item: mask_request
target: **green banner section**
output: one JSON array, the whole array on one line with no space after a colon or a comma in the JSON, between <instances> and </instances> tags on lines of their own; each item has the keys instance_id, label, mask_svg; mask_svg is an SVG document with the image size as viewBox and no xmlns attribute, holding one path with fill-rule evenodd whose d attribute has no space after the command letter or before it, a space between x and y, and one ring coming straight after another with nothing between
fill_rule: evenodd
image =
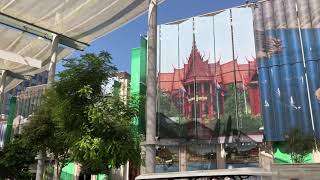
<instances>
[{"instance_id":1,"label":"green banner section","mask_svg":"<svg viewBox=\"0 0 320 180\"><path fill-rule=\"evenodd\" d=\"M97 176L97 180L106 180L108 176L105 174L98 174Z\"/></svg>"},{"instance_id":2,"label":"green banner section","mask_svg":"<svg viewBox=\"0 0 320 180\"><path fill-rule=\"evenodd\" d=\"M12 137L12 131L13 121L15 117L16 107L16 97L11 97L10 101L9 116L8 114L7 125L5 137L5 143L10 142L10 141Z\"/></svg>"},{"instance_id":3,"label":"green banner section","mask_svg":"<svg viewBox=\"0 0 320 180\"><path fill-rule=\"evenodd\" d=\"M132 55L131 62L131 73L130 90L130 94L131 96L135 96L140 95L140 52L141 52L140 48L133 48L132 50L131 57Z\"/></svg>"},{"instance_id":4,"label":"green banner section","mask_svg":"<svg viewBox=\"0 0 320 180\"><path fill-rule=\"evenodd\" d=\"M140 85L141 92L144 96L146 93L146 79L147 63L147 41L145 37L143 36L142 35L140 42L140 56L141 60L140 61L140 78L141 82Z\"/></svg>"},{"instance_id":5,"label":"green banner section","mask_svg":"<svg viewBox=\"0 0 320 180\"><path fill-rule=\"evenodd\" d=\"M60 180L73 180L74 178L74 174L75 164L72 162L68 164L64 167L63 168L60 176Z\"/></svg>"},{"instance_id":6,"label":"green banner section","mask_svg":"<svg viewBox=\"0 0 320 180\"><path fill-rule=\"evenodd\" d=\"M286 142L275 142L274 141L273 146L274 162L277 163L281 164L284 163L293 163L291 159L291 158L290 154L286 152ZM313 163L313 155L311 151L309 154L304 157L304 163Z\"/></svg>"},{"instance_id":7,"label":"green banner section","mask_svg":"<svg viewBox=\"0 0 320 180\"><path fill-rule=\"evenodd\" d=\"M145 37L141 36L140 47L138 48L133 48L132 50L131 71L130 92L132 106L137 109L138 109L139 113L133 120L133 123L138 129L141 134L145 134L145 106L146 82L146 71L147 49L147 41Z\"/></svg>"}]
</instances>

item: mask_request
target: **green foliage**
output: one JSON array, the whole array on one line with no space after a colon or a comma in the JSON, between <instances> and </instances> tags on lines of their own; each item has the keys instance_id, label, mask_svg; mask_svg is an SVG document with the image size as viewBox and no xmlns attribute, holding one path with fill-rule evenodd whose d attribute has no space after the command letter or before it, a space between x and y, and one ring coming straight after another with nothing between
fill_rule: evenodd
<instances>
[{"instance_id":1,"label":"green foliage","mask_svg":"<svg viewBox=\"0 0 320 180\"><path fill-rule=\"evenodd\" d=\"M134 132L141 135L143 138L143 136L145 133L146 128L145 125L145 107L146 99L145 95L143 96L138 95L134 94L130 94L130 98L128 103L130 107L130 108L134 114L134 116L131 121L131 126Z\"/></svg>"},{"instance_id":2,"label":"green foliage","mask_svg":"<svg viewBox=\"0 0 320 180\"><path fill-rule=\"evenodd\" d=\"M36 153L35 149L20 136L17 136L10 142L6 144L5 145L2 151L0 151L0 178L30 179L31 175L29 171L29 166L35 162L35 157Z\"/></svg>"},{"instance_id":3,"label":"green foliage","mask_svg":"<svg viewBox=\"0 0 320 180\"><path fill-rule=\"evenodd\" d=\"M137 165L140 163L140 151L139 144L140 142L138 137L133 130L130 124L131 120L135 113L117 97L111 96L105 96L98 102L90 106L87 112L88 114L89 122L85 127L86 134L76 143L72 150L74 154L75 160L86 166L87 164L86 170L90 172L94 172L98 170L104 172L103 170L108 170L108 166L115 167L120 167L120 165L124 164L129 160Z\"/></svg>"},{"instance_id":4,"label":"green foliage","mask_svg":"<svg viewBox=\"0 0 320 180\"><path fill-rule=\"evenodd\" d=\"M232 84L228 86L227 92L224 98L225 98L224 107L225 107L224 112L225 115L234 117L236 116L236 103L237 105L238 107L238 114L240 115L244 115L245 113L245 101L243 95L244 91L240 88L237 87L237 104L236 102L235 99L235 86L236 85ZM245 95L246 99L248 99L248 95L247 91L244 92L246 93ZM247 106L249 106L249 103L247 103Z\"/></svg>"},{"instance_id":5,"label":"green foliage","mask_svg":"<svg viewBox=\"0 0 320 180\"><path fill-rule=\"evenodd\" d=\"M115 66L111 62L112 58L110 54L105 51L101 51L98 55L90 53L82 55L80 58L73 58L64 60L63 65L65 70L58 74L59 80L55 85L55 88L58 94L66 98L79 98L77 93L80 89L84 88L84 85L90 85L92 91L92 95L97 96L101 96L101 85L109 78L114 76L117 70Z\"/></svg>"},{"instance_id":6,"label":"green foliage","mask_svg":"<svg viewBox=\"0 0 320 180\"><path fill-rule=\"evenodd\" d=\"M312 150L315 146L315 140L313 136L308 134L303 133L300 129L296 128L291 130L290 130L288 134L287 141L286 151L290 154L292 162L295 163L303 163L305 158Z\"/></svg>"},{"instance_id":7,"label":"green foliage","mask_svg":"<svg viewBox=\"0 0 320 180\"><path fill-rule=\"evenodd\" d=\"M49 152L53 154L54 159L60 163L61 168L68 162L70 161L70 157L69 146L70 142L68 136L68 132L63 129L60 125L58 121L56 121L53 115L53 108L56 106L57 96L54 90L48 90L48 92L44 95L42 100L43 102L41 106L35 111L33 115L30 119L30 121L23 129L22 135L25 140L32 146L39 151Z\"/></svg>"},{"instance_id":8,"label":"green foliage","mask_svg":"<svg viewBox=\"0 0 320 180\"><path fill-rule=\"evenodd\" d=\"M108 79L114 76L117 69L111 62L112 58L110 54L104 51L103 51L97 55L91 53L82 55L80 58L73 58L64 60L64 65L65 70L58 74L59 81L55 82L54 88L58 97L56 105L53 111L56 120L60 121L60 123L65 130L76 137L81 136L82 130L81 126L88 123L87 110L88 106L98 101L103 95L101 86L108 82ZM89 90L93 92L87 93L90 97L83 95L83 92Z\"/></svg>"},{"instance_id":9,"label":"green foliage","mask_svg":"<svg viewBox=\"0 0 320 180\"><path fill-rule=\"evenodd\" d=\"M242 121L242 126L240 130L245 133L255 133L259 132L259 128L263 126L263 122L261 116L256 116L249 114L243 114L245 115L241 115L240 118Z\"/></svg>"},{"instance_id":10,"label":"green foliage","mask_svg":"<svg viewBox=\"0 0 320 180\"><path fill-rule=\"evenodd\" d=\"M70 148L74 160L82 164L82 170L91 173L103 173L107 171L109 167L118 167L130 160L139 163L140 157L139 139L133 133L130 127L130 122L134 115L133 110L122 102L117 95L111 96L102 94L102 85L108 83L108 79L115 76L116 70L115 66L111 64L111 56L106 52L102 52L97 56L93 54L82 55L80 59L69 59L64 65L66 70L59 74L60 81L56 83L55 87L61 103L68 107L58 106L55 111L55 116L58 120L64 129L72 134L73 139Z\"/></svg>"},{"instance_id":11,"label":"green foliage","mask_svg":"<svg viewBox=\"0 0 320 180\"><path fill-rule=\"evenodd\" d=\"M29 125L25 127L23 135L28 138L37 150L45 150L53 154L55 159L59 161L62 166L71 160L78 162L82 165L82 171L95 174L107 172L112 167L118 167L129 160L138 164L140 161L140 156L139 137L132 130L130 122L136 113L134 109L126 105L121 101L119 96L110 94L103 94L102 90L102 86L108 83L108 79L115 76L117 69L111 62L111 55L106 52L102 52L97 55L93 54L87 54L83 55L79 58L75 58L64 60L64 66L65 70L58 74L59 79L45 95L41 107L34 114Z\"/></svg>"},{"instance_id":12,"label":"green foliage","mask_svg":"<svg viewBox=\"0 0 320 180\"><path fill-rule=\"evenodd\" d=\"M170 117L177 117L181 114L179 114L179 110L175 103L174 102L173 97L172 97L166 93L162 91L159 93L159 97L160 105L158 109L159 109L160 113L163 113L165 116Z\"/></svg>"},{"instance_id":13,"label":"green foliage","mask_svg":"<svg viewBox=\"0 0 320 180\"><path fill-rule=\"evenodd\" d=\"M140 138L131 121L139 112L139 108L135 106L129 106L120 100L120 97L116 94L103 94L102 89L103 85L107 84L109 78L114 77L117 70L115 66L111 63L112 58L108 52L102 52L96 55L94 54L87 54L83 55L79 58L75 58L64 60L64 66L65 70L58 74L58 80L46 93L43 97L41 106L33 113L28 124L24 126L22 135L16 138L10 143L5 145L5 148L0 153L0 170L4 170L3 177L10 177L20 179L25 179L28 175L28 168L30 164L34 163L36 154L40 151L45 152L59 162L60 169L71 161L76 161L82 164L82 171L95 174L108 172L111 167L117 167L129 161L134 165L139 165L140 161Z\"/></svg>"},{"instance_id":14,"label":"green foliage","mask_svg":"<svg viewBox=\"0 0 320 180\"><path fill-rule=\"evenodd\" d=\"M225 133L229 130L236 129L237 125L236 114L235 108L236 109L235 97L234 90L235 92L235 87L233 84L228 86L228 92L225 97L224 108L225 106L224 113L221 118L220 122L220 133ZM238 98L238 116L239 124L242 123L242 127L239 130L245 133L255 133L259 131L259 129L263 124L261 116L255 116L248 113L247 115L245 112L245 108L244 106L245 102L243 97L243 93L245 93L239 88L237 88ZM217 123L219 121L216 121L216 122L215 126L219 126ZM248 100L248 95L246 91L246 97ZM249 106L249 103L246 104ZM228 128L228 124L229 122L229 126ZM230 128L231 126L231 129L227 129Z\"/></svg>"}]
</instances>

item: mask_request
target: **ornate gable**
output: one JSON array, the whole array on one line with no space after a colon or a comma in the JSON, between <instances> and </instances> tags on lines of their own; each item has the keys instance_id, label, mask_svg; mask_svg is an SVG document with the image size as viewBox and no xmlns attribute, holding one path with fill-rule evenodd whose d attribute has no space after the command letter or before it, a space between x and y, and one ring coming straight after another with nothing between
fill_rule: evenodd
<instances>
[{"instance_id":1,"label":"ornate gable","mask_svg":"<svg viewBox=\"0 0 320 180\"><path fill-rule=\"evenodd\" d=\"M208 60L204 61L203 58L197 48L196 44L195 37L193 37L193 42L192 49L190 55L188 59L188 63L184 65L186 72L185 70L186 80L190 79L194 79L194 75L195 76L198 78L210 77L210 74L207 73L210 72L208 62Z\"/></svg>"}]
</instances>

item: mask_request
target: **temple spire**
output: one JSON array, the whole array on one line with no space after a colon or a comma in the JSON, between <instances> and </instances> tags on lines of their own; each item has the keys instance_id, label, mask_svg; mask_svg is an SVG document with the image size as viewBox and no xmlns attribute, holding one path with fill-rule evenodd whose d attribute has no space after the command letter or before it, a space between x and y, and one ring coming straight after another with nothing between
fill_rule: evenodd
<instances>
[{"instance_id":1,"label":"temple spire","mask_svg":"<svg viewBox=\"0 0 320 180\"><path fill-rule=\"evenodd\" d=\"M195 37L195 33L193 33L193 40L192 44L193 42L192 49L195 50L197 49Z\"/></svg>"},{"instance_id":2,"label":"temple spire","mask_svg":"<svg viewBox=\"0 0 320 180\"><path fill-rule=\"evenodd\" d=\"M193 19L193 32L192 30L193 34L193 39L192 46L192 50L196 50L197 49L195 37L195 28L194 17Z\"/></svg>"}]
</instances>

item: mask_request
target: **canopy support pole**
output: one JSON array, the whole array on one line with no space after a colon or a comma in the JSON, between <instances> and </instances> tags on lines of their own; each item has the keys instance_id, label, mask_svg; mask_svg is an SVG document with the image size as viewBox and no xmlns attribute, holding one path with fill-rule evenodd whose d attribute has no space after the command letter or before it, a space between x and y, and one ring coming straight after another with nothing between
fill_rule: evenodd
<instances>
[{"instance_id":1,"label":"canopy support pole","mask_svg":"<svg viewBox=\"0 0 320 180\"><path fill-rule=\"evenodd\" d=\"M55 34L53 34L53 37L51 45L51 53L48 77L48 88L50 88L54 82L55 78L56 64L57 60L57 56L59 40L58 36ZM45 165L45 160L46 154L44 150L41 150L38 155L37 158L38 162L37 163L36 180L41 180L43 176Z\"/></svg>"},{"instance_id":2,"label":"canopy support pole","mask_svg":"<svg viewBox=\"0 0 320 180\"><path fill-rule=\"evenodd\" d=\"M155 147L156 143L155 141L156 135L156 118L157 84L157 79L156 75L157 71L157 0L150 0L148 15L148 50L147 54L148 58L147 65L148 68L147 73L147 86L146 109L146 144L145 148L146 152L146 173L155 173L155 161L156 151Z\"/></svg>"},{"instance_id":3,"label":"canopy support pole","mask_svg":"<svg viewBox=\"0 0 320 180\"><path fill-rule=\"evenodd\" d=\"M0 94L1 110L1 117L0 119L4 120L5 119L6 103L5 89L6 83L7 74L7 70L0 70L2 71L1 74L2 74L0 84Z\"/></svg>"},{"instance_id":4,"label":"canopy support pole","mask_svg":"<svg viewBox=\"0 0 320 180\"><path fill-rule=\"evenodd\" d=\"M58 50L59 38L56 34L53 34L53 39L51 45L51 56L49 68L48 79L48 87L50 88L54 82L55 78L56 65L57 61L57 54Z\"/></svg>"}]
</instances>

